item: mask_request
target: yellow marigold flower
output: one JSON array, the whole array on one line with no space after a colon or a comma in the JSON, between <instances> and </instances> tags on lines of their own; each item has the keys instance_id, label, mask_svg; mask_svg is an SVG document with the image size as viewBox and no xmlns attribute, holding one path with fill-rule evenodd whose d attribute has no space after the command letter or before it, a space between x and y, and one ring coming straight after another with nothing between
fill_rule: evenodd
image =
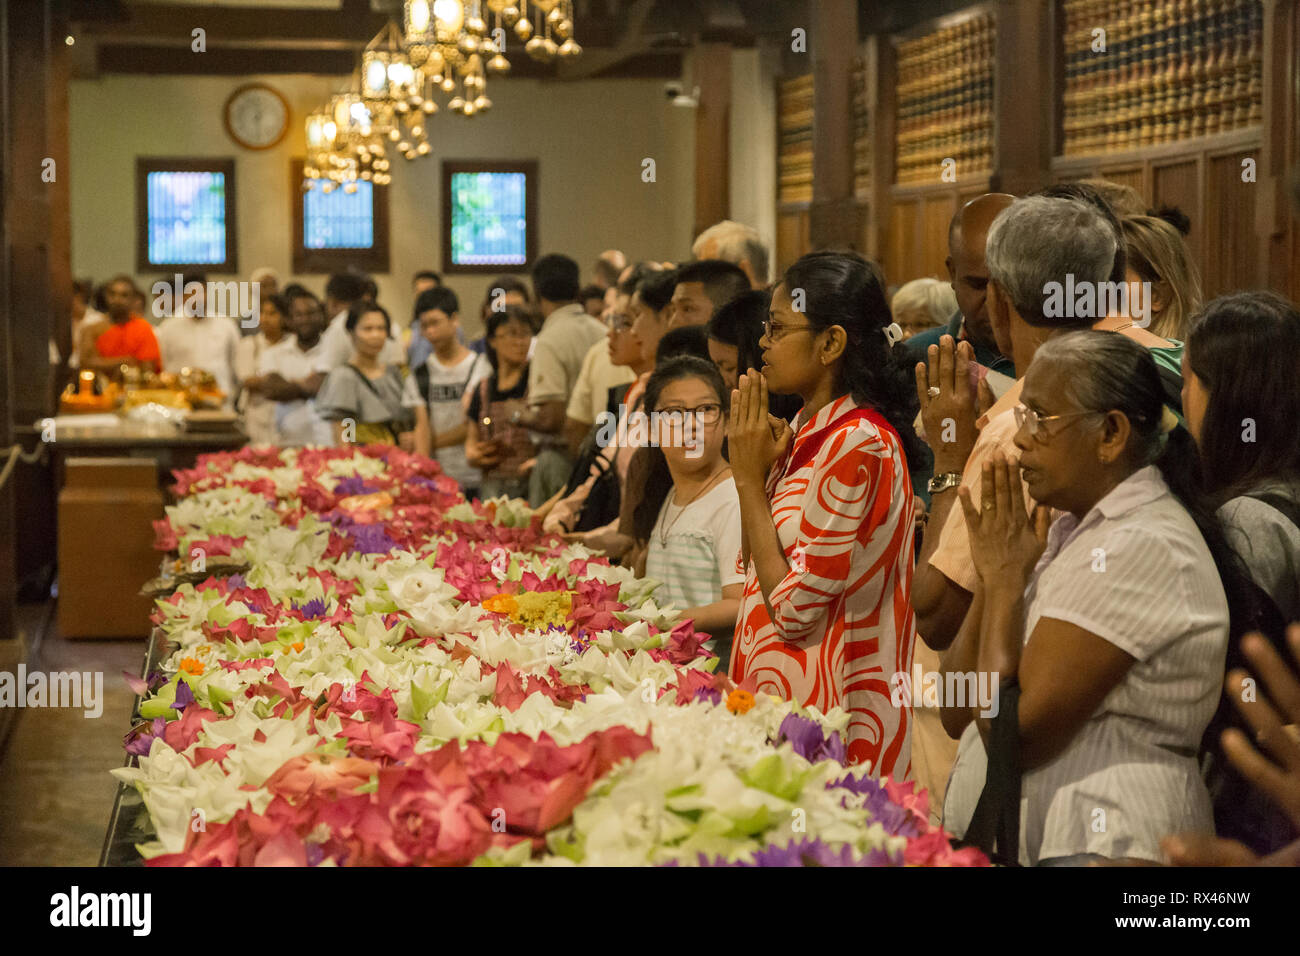
<instances>
[{"instance_id":1,"label":"yellow marigold flower","mask_svg":"<svg viewBox=\"0 0 1300 956\"><path fill-rule=\"evenodd\" d=\"M514 596L506 593L500 593L484 600L481 605L484 609L495 613L512 614L516 611L517 606L517 602Z\"/></svg>"},{"instance_id":2,"label":"yellow marigold flower","mask_svg":"<svg viewBox=\"0 0 1300 956\"><path fill-rule=\"evenodd\" d=\"M747 712L754 706L755 702L753 695L747 691L739 689L731 691L726 701L726 705L729 710L736 714L743 714Z\"/></svg>"},{"instance_id":3,"label":"yellow marigold flower","mask_svg":"<svg viewBox=\"0 0 1300 956\"><path fill-rule=\"evenodd\" d=\"M554 591L552 592L524 592L516 596L516 609L509 614L513 620L526 628L544 628L552 626L563 627L572 607L572 591Z\"/></svg>"},{"instance_id":4,"label":"yellow marigold flower","mask_svg":"<svg viewBox=\"0 0 1300 956\"><path fill-rule=\"evenodd\" d=\"M205 670L205 666L199 659L192 657L186 657L181 660L180 665L181 670L194 676L199 676L203 674Z\"/></svg>"}]
</instances>

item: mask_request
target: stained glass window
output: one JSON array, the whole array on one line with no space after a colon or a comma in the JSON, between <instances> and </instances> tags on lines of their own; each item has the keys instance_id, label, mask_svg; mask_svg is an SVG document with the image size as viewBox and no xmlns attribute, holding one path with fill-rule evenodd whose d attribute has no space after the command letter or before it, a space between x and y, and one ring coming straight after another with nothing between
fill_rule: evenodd
<instances>
[{"instance_id":1,"label":"stained glass window","mask_svg":"<svg viewBox=\"0 0 1300 956\"><path fill-rule=\"evenodd\" d=\"M529 237L527 178L525 172L452 172L450 183L450 205L451 209L450 242L451 263L456 266L522 266L528 261Z\"/></svg>"},{"instance_id":2,"label":"stained glass window","mask_svg":"<svg viewBox=\"0 0 1300 956\"><path fill-rule=\"evenodd\" d=\"M370 249L374 243L374 187L370 182L358 181L355 192L349 193L340 187L327 194L318 183L303 195L304 246L309 249Z\"/></svg>"},{"instance_id":3,"label":"stained glass window","mask_svg":"<svg viewBox=\"0 0 1300 956\"><path fill-rule=\"evenodd\" d=\"M153 171L146 174L148 265L219 265L227 262L226 173L211 171Z\"/></svg>"}]
</instances>

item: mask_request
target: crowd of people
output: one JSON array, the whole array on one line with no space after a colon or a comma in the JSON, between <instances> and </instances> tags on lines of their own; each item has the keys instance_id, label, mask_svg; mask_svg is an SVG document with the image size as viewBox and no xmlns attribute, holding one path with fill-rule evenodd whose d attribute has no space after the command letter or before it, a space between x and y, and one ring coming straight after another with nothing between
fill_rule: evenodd
<instances>
[{"instance_id":1,"label":"crowd of people","mask_svg":"<svg viewBox=\"0 0 1300 956\"><path fill-rule=\"evenodd\" d=\"M810 252L770 282L768 251L752 228L724 221L697 237L689 263L629 262L615 250L602 255L585 286L578 263L561 253L540 257L526 283L507 275L488 283L480 314L484 336L469 342L456 295L431 271L418 274L407 343L364 275L332 275L322 301L298 284L263 297L257 333L246 337L192 313L149 327L124 276L80 297L79 363L104 370L122 362L201 365L237 393L251 440L282 445L385 442L433 456L470 497L526 497L546 528L661 582L660 596L692 619L737 685L818 708L848 711L847 756L876 775L918 780L950 833L1017 863L1300 861L1300 625L1300 545L1300 312L1273 292L1236 292L1205 303L1177 210L1147 211L1133 190L1085 181L1026 195L984 194L959 209L948 232L947 282L925 277L891 289L879 267L855 253ZM974 689L992 681L992 702Z\"/></svg>"}]
</instances>

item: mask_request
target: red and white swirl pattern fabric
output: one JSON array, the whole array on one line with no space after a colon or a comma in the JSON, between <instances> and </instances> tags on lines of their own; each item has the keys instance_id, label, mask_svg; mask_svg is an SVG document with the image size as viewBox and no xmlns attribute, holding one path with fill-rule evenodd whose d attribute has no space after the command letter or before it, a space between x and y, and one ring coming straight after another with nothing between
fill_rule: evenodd
<instances>
[{"instance_id":1,"label":"red and white swirl pattern fabric","mask_svg":"<svg viewBox=\"0 0 1300 956\"><path fill-rule=\"evenodd\" d=\"M894 673L910 674L915 636L914 615L909 601L914 547L914 500L900 439L879 413L846 396L824 407L809 423L796 422L796 434L785 456L773 465L766 487L780 541L791 569L769 597L775 620L769 617L752 560L747 567L730 667L733 680L754 679L757 690L825 710L838 705L851 713L847 756L856 764L870 763L872 775L905 780L910 776L910 706L896 706L890 696Z\"/></svg>"}]
</instances>

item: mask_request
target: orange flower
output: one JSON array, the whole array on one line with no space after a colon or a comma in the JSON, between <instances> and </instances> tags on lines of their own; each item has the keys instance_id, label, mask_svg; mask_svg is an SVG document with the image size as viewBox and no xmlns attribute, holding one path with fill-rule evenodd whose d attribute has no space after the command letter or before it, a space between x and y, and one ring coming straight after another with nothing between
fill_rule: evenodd
<instances>
[{"instance_id":1,"label":"orange flower","mask_svg":"<svg viewBox=\"0 0 1300 956\"><path fill-rule=\"evenodd\" d=\"M743 714L749 711L754 705L755 701L753 695L747 691L736 689L729 694L726 701L726 705L729 710L736 714Z\"/></svg>"},{"instance_id":2,"label":"orange flower","mask_svg":"<svg viewBox=\"0 0 1300 956\"><path fill-rule=\"evenodd\" d=\"M518 602L514 596L506 593L500 593L482 601L481 605L484 609L495 613L512 614L517 610Z\"/></svg>"},{"instance_id":3,"label":"orange flower","mask_svg":"<svg viewBox=\"0 0 1300 956\"><path fill-rule=\"evenodd\" d=\"M203 674L205 670L205 666L199 659L192 657L186 657L181 660L180 665L181 670L194 676L199 676Z\"/></svg>"},{"instance_id":4,"label":"orange flower","mask_svg":"<svg viewBox=\"0 0 1300 956\"><path fill-rule=\"evenodd\" d=\"M304 648L304 642L300 641L292 642L291 648L296 652L301 652Z\"/></svg>"}]
</instances>

